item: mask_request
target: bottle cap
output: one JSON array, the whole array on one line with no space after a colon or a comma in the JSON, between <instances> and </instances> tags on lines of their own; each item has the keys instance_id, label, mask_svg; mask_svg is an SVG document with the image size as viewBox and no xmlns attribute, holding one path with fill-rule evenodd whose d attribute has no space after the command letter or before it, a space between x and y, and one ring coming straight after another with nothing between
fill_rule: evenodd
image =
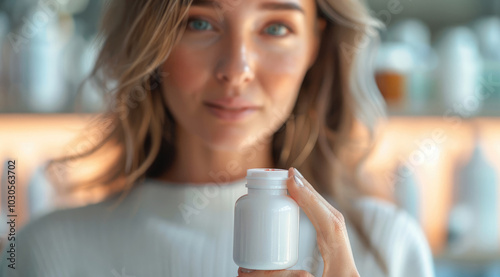
<instances>
[{"instance_id":1,"label":"bottle cap","mask_svg":"<svg viewBox=\"0 0 500 277\"><path fill-rule=\"evenodd\" d=\"M246 178L247 182L246 187L250 188L263 189L287 189L286 182L288 178L288 170L283 169L265 168L254 168L252 169L248 169Z\"/></svg>"}]
</instances>

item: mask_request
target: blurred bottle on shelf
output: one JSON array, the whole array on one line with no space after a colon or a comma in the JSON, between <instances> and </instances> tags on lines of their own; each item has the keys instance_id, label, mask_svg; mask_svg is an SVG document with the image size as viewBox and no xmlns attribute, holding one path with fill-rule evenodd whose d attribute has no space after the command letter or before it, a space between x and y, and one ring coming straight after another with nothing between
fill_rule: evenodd
<instances>
[{"instance_id":1,"label":"blurred bottle on shelf","mask_svg":"<svg viewBox=\"0 0 500 277\"><path fill-rule=\"evenodd\" d=\"M71 112L76 90L75 83L75 77L82 79L80 74L85 58L89 58L87 47L88 43L88 37L95 34L98 20L103 1L78 0L66 1L19 0L17 1L8 1L2 4L9 26L7 30L10 37L4 39L5 51L1 52L2 64L0 71L0 112ZM80 37L83 33L84 41L70 41L76 31ZM2 38L1 33L3 24L2 13L0 17L0 43ZM79 22L75 24L75 17ZM6 80L4 86L2 79Z\"/></svg>"},{"instance_id":2,"label":"blurred bottle on shelf","mask_svg":"<svg viewBox=\"0 0 500 277\"><path fill-rule=\"evenodd\" d=\"M473 116L479 112L483 104L481 97L477 96L480 85L480 78L482 71L482 63L477 41L472 31L465 27L454 27L446 30L441 36L437 44L437 51L439 58L439 64L437 68L437 84L439 97L444 108L447 110L465 117Z\"/></svg>"},{"instance_id":3,"label":"blurred bottle on shelf","mask_svg":"<svg viewBox=\"0 0 500 277\"><path fill-rule=\"evenodd\" d=\"M473 23L475 33L477 37L479 46L482 54L485 60L500 61L500 53L499 49L500 45L500 17L496 16L492 16L490 17L484 17L477 20Z\"/></svg>"},{"instance_id":4,"label":"blurred bottle on shelf","mask_svg":"<svg viewBox=\"0 0 500 277\"><path fill-rule=\"evenodd\" d=\"M484 69L481 80L483 89L483 94L486 102L491 103L498 107L500 100L500 16L491 16L489 17L484 17L477 20L473 23L473 29L475 32L483 59Z\"/></svg>"},{"instance_id":5,"label":"blurred bottle on shelf","mask_svg":"<svg viewBox=\"0 0 500 277\"><path fill-rule=\"evenodd\" d=\"M62 51L64 46L68 40L68 36L72 31L72 19L68 15L60 14L56 14L49 18L47 24L31 27L35 28L33 37L28 41L27 54L28 59L24 65L23 71L28 73L25 81L28 85L23 97L30 111L39 112L59 112L68 110L68 104L70 100L70 96L67 90L66 81L64 74L61 69L62 59Z\"/></svg>"},{"instance_id":6,"label":"blurred bottle on shelf","mask_svg":"<svg viewBox=\"0 0 500 277\"><path fill-rule=\"evenodd\" d=\"M419 207L420 193L418 184L413 173L407 166L403 165L399 165L396 170L396 176L398 176L394 185L394 195L397 205L402 209L406 211L411 215L418 221L420 213L419 212Z\"/></svg>"},{"instance_id":7,"label":"blurred bottle on shelf","mask_svg":"<svg viewBox=\"0 0 500 277\"><path fill-rule=\"evenodd\" d=\"M456 172L454 191L454 205L450 213L449 236L449 249L453 254L490 253L498 253L500 250L500 240L498 194L498 179L496 171L487 161L483 153L483 150L476 134L474 150L471 157L465 165L459 167Z\"/></svg>"},{"instance_id":8,"label":"blurred bottle on shelf","mask_svg":"<svg viewBox=\"0 0 500 277\"><path fill-rule=\"evenodd\" d=\"M420 113L427 108L431 99L433 88L432 74L437 64L437 56L430 43L431 33L429 28L423 21L416 19L408 18L397 22L393 25L389 27L387 34L387 40L392 42L401 43L407 47L412 58L412 65L407 74L407 83L406 88L407 94L405 98L405 109L415 112Z\"/></svg>"},{"instance_id":9,"label":"blurred bottle on shelf","mask_svg":"<svg viewBox=\"0 0 500 277\"><path fill-rule=\"evenodd\" d=\"M8 72L6 67L5 60L4 45L9 42L7 37L9 30L9 25L10 25L8 17L4 12L0 11L0 112L5 111L9 98L6 81L6 76Z\"/></svg>"},{"instance_id":10,"label":"blurred bottle on shelf","mask_svg":"<svg viewBox=\"0 0 500 277\"><path fill-rule=\"evenodd\" d=\"M407 89L408 76L413 68L414 62L411 50L408 46L402 43L390 42L385 42L380 45L377 56L375 69L376 73L376 81L377 85L388 105L395 106L402 106L406 97Z\"/></svg>"}]
</instances>

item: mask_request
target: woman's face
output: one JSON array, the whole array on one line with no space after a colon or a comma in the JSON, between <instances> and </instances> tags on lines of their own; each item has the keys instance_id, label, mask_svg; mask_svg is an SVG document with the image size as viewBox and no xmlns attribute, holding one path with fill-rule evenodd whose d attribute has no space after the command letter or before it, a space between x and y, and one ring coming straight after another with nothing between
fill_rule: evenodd
<instances>
[{"instance_id":1,"label":"woman's face","mask_svg":"<svg viewBox=\"0 0 500 277\"><path fill-rule=\"evenodd\" d=\"M257 0L195 1L189 10L187 26L182 38L174 48L161 71L166 73L162 84L167 106L176 120L179 132L199 137L211 147L221 150L236 150L270 137L286 120L293 108L300 87L306 72L315 60L320 38L316 30L316 4L314 0Z\"/></svg>"}]
</instances>

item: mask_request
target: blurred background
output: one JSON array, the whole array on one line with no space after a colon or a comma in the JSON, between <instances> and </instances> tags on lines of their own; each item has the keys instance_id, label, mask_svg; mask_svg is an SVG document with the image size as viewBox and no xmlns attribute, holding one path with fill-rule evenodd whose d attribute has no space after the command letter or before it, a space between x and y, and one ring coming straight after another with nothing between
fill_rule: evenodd
<instances>
[{"instance_id":1,"label":"blurred background","mask_svg":"<svg viewBox=\"0 0 500 277\"><path fill-rule=\"evenodd\" d=\"M405 209L420 222L433 251L437 276L500 276L500 141L500 0L451 0L429 1L397 0L366 0L373 14L386 24L376 59L376 81L387 103L389 117L375 148L367 162L365 172L378 191L376 196L393 202ZM7 173L9 160L16 160L16 210L19 229L27 222L59 206L84 204L93 200L87 198L73 199L71 203L57 196L43 173L46 160L87 146L68 144L84 131L85 123L104 108L101 96L90 86L86 86L77 94L78 87L91 69L98 51L95 37L102 7L102 0L0 0L0 117L1 203L0 222L7 222ZM8 225L0 223L0 235L4 241Z\"/></svg>"}]
</instances>

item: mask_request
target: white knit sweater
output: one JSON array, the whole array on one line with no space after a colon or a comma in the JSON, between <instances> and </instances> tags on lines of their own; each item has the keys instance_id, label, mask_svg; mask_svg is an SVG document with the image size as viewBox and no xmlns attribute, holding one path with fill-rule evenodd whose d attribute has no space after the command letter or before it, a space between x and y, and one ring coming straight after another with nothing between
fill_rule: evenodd
<instances>
[{"instance_id":1,"label":"white knit sweater","mask_svg":"<svg viewBox=\"0 0 500 277\"><path fill-rule=\"evenodd\" d=\"M238 267L232 260L233 220L235 201L247 192L244 179L221 186L212 185L174 184L148 179L135 188L115 210L108 210L115 202L111 200L83 207L55 211L33 220L20 230L16 238L16 269L9 268L5 249L3 249L0 264L0 276L18 277L145 277L150 276L207 277L236 276ZM375 247L379 250L389 270L389 276L412 277L434 277L432 258L427 242L416 221L390 204L370 198L362 198L355 204L364 214L363 225ZM314 228L301 210L300 225L299 261L292 269L302 269L322 277L323 262L317 248ZM371 277L384 276L372 255L361 242L356 232L347 220L348 232L356 265L361 276Z\"/></svg>"}]
</instances>

